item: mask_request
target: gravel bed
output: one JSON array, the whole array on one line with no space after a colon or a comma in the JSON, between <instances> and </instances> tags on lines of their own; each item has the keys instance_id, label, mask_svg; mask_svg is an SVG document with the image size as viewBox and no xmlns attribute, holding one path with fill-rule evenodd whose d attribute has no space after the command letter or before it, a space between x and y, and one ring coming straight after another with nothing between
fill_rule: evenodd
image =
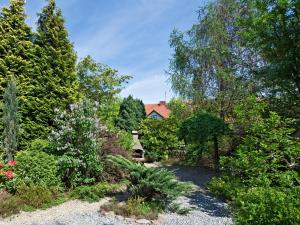
<instances>
[{"instance_id":1,"label":"gravel bed","mask_svg":"<svg viewBox=\"0 0 300 225\"><path fill-rule=\"evenodd\" d=\"M211 196L204 189L205 183L214 175L212 171L204 170L206 169L187 167L170 167L168 168L174 170L176 174L181 180L188 181L192 181L199 189L192 196L179 198L176 202L179 203L183 207L187 207L193 209L185 216L172 213L168 213L166 214L156 222L156 224L169 225L232 225L233 223L227 210L227 205L217 200ZM61 205L45 210L39 210L32 212L23 212L17 215L4 220L0 220L0 225L140 225L134 219L124 219L123 217L111 215L103 215L99 213L100 206L108 201L108 199L103 199L102 201L95 203L88 203L75 200L76 201L69 201Z\"/></svg>"}]
</instances>

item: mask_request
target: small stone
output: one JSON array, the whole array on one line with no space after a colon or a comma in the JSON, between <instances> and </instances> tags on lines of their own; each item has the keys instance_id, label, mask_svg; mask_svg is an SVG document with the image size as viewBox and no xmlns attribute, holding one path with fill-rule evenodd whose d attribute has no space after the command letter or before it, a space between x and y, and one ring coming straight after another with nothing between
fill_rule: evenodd
<instances>
[{"instance_id":1,"label":"small stone","mask_svg":"<svg viewBox=\"0 0 300 225\"><path fill-rule=\"evenodd\" d=\"M109 212L108 213L107 211L106 216L115 217L115 213L112 211Z\"/></svg>"},{"instance_id":2,"label":"small stone","mask_svg":"<svg viewBox=\"0 0 300 225\"><path fill-rule=\"evenodd\" d=\"M125 218L119 215L116 215L115 218L119 220L123 220Z\"/></svg>"},{"instance_id":3,"label":"small stone","mask_svg":"<svg viewBox=\"0 0 300 225\"><path fill-rule=\"evenodd\" d=\"M131 223L135 222L135 219L133 218L125 218L125 220Z\"/></svg>"},{"instance_id":4,"label":"small stone","mask_svg":"<svg viewBox=\"0 0 300 225\"><path fill-rule=\"evenodd\" d=\"M149 220L145 219L139 219L135 221L136 223L143 224L150 224L151 222Z\"/></svg>"},{"instance_id":5,"label":"small stone","mask_svg":"<svg viewBox=\"0 0 300 225\"><path fill-rule=\"evenodd\" d=\"M157 225L162 224L164 223L165 219L163 214L159 214L157 219L152 221L151 220L152 224L153 224Z\"/></svg>"}]
</instances>

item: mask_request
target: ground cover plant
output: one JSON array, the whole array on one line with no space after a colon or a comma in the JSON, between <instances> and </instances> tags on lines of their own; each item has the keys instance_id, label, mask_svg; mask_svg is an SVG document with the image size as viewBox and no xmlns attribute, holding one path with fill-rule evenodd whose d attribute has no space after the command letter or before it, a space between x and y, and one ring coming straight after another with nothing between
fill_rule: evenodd
<instances>
[{"instance_id":1,"label":"ground cover plant","mask_svg":"<svg viewBox=\"0 0 300 225\"><path fill-rule=\"evenodd\" d=\"M120 215L126 217L130 217L136 219L141 219L145 218L149 220L154 220L158 218L158 213L162 212L162 208L160 205L153 203L146 202L142 197L132 197L134 198L129 198L126 202L122 203L120 203L115 200L114 200L109 203L102 206L101 205L101 210L106 211L112 211L118 215Z\"/></svg>"}]
</instances>

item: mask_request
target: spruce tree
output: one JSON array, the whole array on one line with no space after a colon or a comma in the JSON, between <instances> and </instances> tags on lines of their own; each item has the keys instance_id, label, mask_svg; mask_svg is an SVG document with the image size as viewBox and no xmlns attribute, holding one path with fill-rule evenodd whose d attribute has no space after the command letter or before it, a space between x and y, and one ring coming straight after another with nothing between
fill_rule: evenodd
<instances>
[{"instance_id":1,"label":"spruce tree","mask_svg":"<svg viewBox=\"0 0 300 225\"><path fill-rule=\"evenodd\" d=\"M17 89L15 83L15 81L11 78L8 82L4 95L3 119L4 126L3 139L3 147L5 151L6 159L8 160L12 160L14 154L17 150L18 144L18 135L19 131L18 120L17 112L18 108L17 93Z\"/></svg>"},{"instance_id":2,"label":"spruce tree","mask_svg":"<svg viewBox=\"0 0 300 225\"><path fill-rule=\"evenodd\" d=\"M30 99L28 99L32 88L32 76L34 73L34 65L32 61L34 54L34 46L31 40L32 38L32 34L29 26L25 22L26 17L24 10L25 0L11 0L9 7L3 7L0 16L0 100L3 101L3 92L10 77L15 77L15 80L18 91L19 111L24 120L25 125L27 120L31 121L28 115L32 116L29 108ZM19 138L23 139L27 132L24 130L22 137ZM1 130L3 130L3 124L1 124Z\"/></svg>"}]
</instances>

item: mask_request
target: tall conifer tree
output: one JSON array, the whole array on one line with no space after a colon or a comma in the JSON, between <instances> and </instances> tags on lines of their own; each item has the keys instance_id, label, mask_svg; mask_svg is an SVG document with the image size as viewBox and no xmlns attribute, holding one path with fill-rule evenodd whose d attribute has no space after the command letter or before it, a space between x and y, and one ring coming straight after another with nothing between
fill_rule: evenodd
<instances>
[{"instance_id":1,"label":"tall conifer tree","mask_svg":"<svg viewBox=\"0 0 300 225\"><path fill-rule=\"evenodd\" d=\"M32 60L34 56L34 45L32 42L32 34L29 26L25 22L26 17L24 10L25 0L11 0L9 7L3 7L0 16L0 99L3 101L4 90L10 77L15 77L16 85L18 89L19 111L24 121L23 120L25 130L20 138L20 141L25 140L30 130L26 130L26 123L31 120L30 118L31 114L29 106L29 101L28 97L32 88L32 75L34 72ZM1 130L3 130L3 124L1 124Z\"/></svg>"},{"instance_id":2,"label":"tall conifer tree","mask_svg":"<svg viewBox=\"0 0 300 225\"><path fill-rule=\"evenodd\" d=\"M68 36L68 32L65 26L61 10L56 5L55 0L49 0L48 5L44 7L39 15L37 30L37 37L35 42L39 47L41 72L43 70L42 76L43 84L47 86L47 90L45 99L51 99L49 107L50 106L57 108L63 108L77 100L78 94L78 85L76 73L76 54L70 41Z\"/></svg>"},{"instance_id":3,"label":"tall conifer tree","mask_svg":"<svg viewBox=\"0 0 300 225\"><path fill-rule=\"evenodd\" d=\"M68 33L64 25L64 20L60 9L58 9L54 0L49 0L48 4L44 7L39 15L37 26L37 33L34 39L35 49L35 74L36 76L32 84L33 89L31 95L30 106L34 115L31 128L34 129L30 138L28 139L41 138L46 137L50 130L53 124L54 112L54 108L62 109L66 108L68 105L75 102L78 96L78 87L76 75L76 55L73 49L73 46L68 38Z\"/></svg>"},{"instance_id":4,"label":"tall conifer tree","mask_svg":"<svg viewBox=\"0 0 300 225\"><path fill-rule=\"evenodd\" d=\"M17 90L14 79L11 78L8 82L4 95L3 119L4 126L3 139L3 147L5 151L6 159L8 160L12 160L14 154L17 150L18 144L18 139L19 129L17 111L18 111Z\"/></svg>"}]
</instances>

